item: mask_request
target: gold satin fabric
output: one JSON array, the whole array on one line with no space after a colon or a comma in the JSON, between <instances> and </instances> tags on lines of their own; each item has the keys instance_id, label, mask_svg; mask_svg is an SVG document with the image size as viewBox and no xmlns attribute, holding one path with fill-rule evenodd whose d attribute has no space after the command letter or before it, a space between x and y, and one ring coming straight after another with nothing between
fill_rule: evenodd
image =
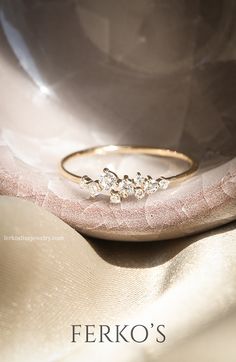
<instances>
[{"instance_id":1,"label":"gold satin fabric","mask_svg":"<svg viewBox=\"0 0 236 362\"><path fill-rule=\"evenodd\" d=\"M97 240L87 240L58 218L45 210L27 201L4 196L0 198L1 219L0 224L1 235L0 252L0 362L76 362L99 361L140 362L152 361L169 362L208 362L235 361L236 299L236 237L235 224L230 224L207 233L180 239L147 243L131 243ZM71 324L133 324L142 323L148 325L152 322L165 325L166 342L160 345L151 339L141 344L129 343L111 344L107 343L99 344L71 343ZM35 236L34 241L6 239L11 236ZM41 236L49 236L51 240L41 241ZM52 240L56 236L61 240Z\"/></svg>"}]
</instances>

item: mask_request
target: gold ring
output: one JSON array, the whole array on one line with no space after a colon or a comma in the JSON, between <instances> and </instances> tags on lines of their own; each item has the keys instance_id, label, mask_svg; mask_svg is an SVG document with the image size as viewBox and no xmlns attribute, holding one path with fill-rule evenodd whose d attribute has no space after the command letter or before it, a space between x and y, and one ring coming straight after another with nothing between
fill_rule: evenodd
<instances>
[{"instance_id":1,"label":"gold ring","mask_svg":"<svg viewBox=\"0 0 236 362\"><path fill-rule=\"evenodd\" d=\"M102 146L90 148L72 153L63 158L60 163L60 170L63 176L70 180L79 184L81 188L86 189L92 198L100 194L107 194L110 198L110 202L114 203L118 203L130 196L134 196L138 201L147 195L152 194L159 190L166 190L170 183L182 181L194 174L198 168L198 163L188 156L182 153L173 150L139 146L131 146L107 145L106 146ZM81 176L71 172L66 167L66 163L73 158L88 156L114 154L139 154L178 159L186 162L188 166L186 170L178 174L168 177L161 176L157 178L153 178L150 176L143 176L138 171L135 178L131 178L127 175L120 179L117 174L107 168L104 168L102 173L96 180L92 180L88 175Z\"/></svg>"}]
</instances>

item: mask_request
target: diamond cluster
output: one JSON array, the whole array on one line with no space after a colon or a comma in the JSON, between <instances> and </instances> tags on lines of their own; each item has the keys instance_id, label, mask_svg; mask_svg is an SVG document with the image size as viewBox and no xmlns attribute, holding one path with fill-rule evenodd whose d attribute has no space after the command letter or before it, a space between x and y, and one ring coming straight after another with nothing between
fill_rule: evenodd
<instances>
[{"instance_id":1,"label":"diamond cluster","mask_svg":"<svg viewBox=\"0 0 236 362\"><path fill-rule=\"evenodd\" d=\"M122 200L132 196L139 200L143 198L147 195L155 193L158 190L165 190L169 185L169 180L163 177L157 178L159 179L154 179L150 176L143 177L139 171L133 179L126 175L121 179L113 172L107 168L103 168L103 173L99 176L98 180L93 181L91 178L86 175L80 179L80 184L81 188L86 189L89 193L91 197L95 197L101 193L107 193L110 197L110 202L116 204L120 203Z\"/></svg>"}]
</instances>

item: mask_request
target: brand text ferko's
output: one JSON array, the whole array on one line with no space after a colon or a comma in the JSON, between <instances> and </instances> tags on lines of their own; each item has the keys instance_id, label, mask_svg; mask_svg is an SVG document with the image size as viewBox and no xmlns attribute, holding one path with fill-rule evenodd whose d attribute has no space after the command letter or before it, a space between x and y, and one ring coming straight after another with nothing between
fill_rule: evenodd
<instances>
[{"instance_id":1,"label":"brand text ferko's","mask_svg":"<svg viewBox=\"0 0 236 362\"><path fill-rule=\"evenodd\" d=\"M127 324L119 325L120 324L112 325L103 324L99 325L89 324L81 325L73 324L71 325L72 337L71 342L74 343L78 342L83 343L106 343L104 342L113 343L131 343L129 342L138 343L143 343L151 338L156 342L161 343L165 342L166 338L165 331L165 324L157 324L151 323L148 325L141 324L129 325Z\"/></svg>"}]
</instances>

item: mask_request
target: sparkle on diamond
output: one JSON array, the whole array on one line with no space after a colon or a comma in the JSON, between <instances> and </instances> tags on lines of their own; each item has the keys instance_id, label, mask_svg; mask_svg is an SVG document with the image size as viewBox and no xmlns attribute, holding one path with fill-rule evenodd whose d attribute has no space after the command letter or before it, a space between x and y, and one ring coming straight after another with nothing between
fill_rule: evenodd
<instances>
[{"instance_id":1,"label":"sparkle on diamond","mask_svg":"<svg viewBox=\"0 0 236 362\"><path fill-rule=\"evenodd\" d=\"M135 197L140 200L141 199L145 196L145 191L140 187L135 187L134 192Z\"/></svg>"},{"instance_id":2,"label":"sparkle on diamond","mask_svg":"<svg viewBox=\"0 0 236 362\"><path fill-rule=\"evenodd\" d=\"M98 182L99 181L93 181L89 183L88 184L88 188L90 195L90 196L94 197L98 195L101 191L101 188Z\"/></svg>"},{"instance_id":3,"label":"sparkle on diamond","mask_svg":"<svg viewBox=\"0 0 236 362\"><path fill-rule=\"evenodd\" d=\"M104 190L108 191L112 190L110 189L115 186L117 182L118 178L116 174L109 170L110 169L105 168L102 175L100 175L99 179L99 183Z\"/></svg>"},{"instance_id":4,"label":"sparkle on diamond","mask_svg":"<svg viewBox=\"0 0 236 362\"><path fill-rule=\"evenodd\" d=\"M140 187L144 187L146 179L142 176L140 172L137 172L136 176L133 181L134 181L135 185L135 186Z\"/></svg>"},{"instance_id":5,"label":"sparkle on diamond","mask_svg":"<svg viewBox=\"0 0 236 362\"><path fill-rule=\"evenodd\" d=\"M80 180L79 184L81 188L87 188L88 184L93 181L91 179L91 178L86 175L84 175Z\"/></svg>"},{"instance_id":6,"label":"sparkle on diamond","mask_svg":"<svg viewBox=\"0 0 236 362\"><path fill-rule=\"evenodd\" d=\"M158 190L159 186L158 182L156 181L158 180L152 179L149 175L145 185L145 190L147 194L151 194L156 192Z\"/></svg>"},{"instance_id":7,"label":"sparkle on diamond","mask_svg":"<svg viewBox=\"0 0 236 362\"><path fill-rule=\"evenodd\" d=\"M157 181L159 185L160 189L164 190L168 188L170 181L166 179L163 177L161 177L161 178L157 180Z\"/></svg>"},{"instance_id":8,"label":"sparkle on diamond","mask_svg":"<svg viewBox=\"0 0 236 362\"><path fill-rule=\"evenodd\" d=\"M81 178L79 183L82 188L87 189L90 194L90 196L94 197L98 195L102 190L110 192L110 203L117 204L121 202L121 200L133 195L134 195L136 199L140 200L147 195L155 193L158 189L165 190L169 185L170 181L164 177L161 177L157 179L154 179L150 176L143 177L138 171L134 179L130 179L126 174L123 179L119 179L118 176L107 168L104 168L103 171L98 180L93 181L91 178L86 175Z\"/></svg>"},{"instance_id":9,"label":"sparkle on diamond","mask_svg":"<svg viewBox=\"0 0 236 362\"><path fill-rule=\"evenodd\" d=\"M110 202L116 204L117 204L121 202L121 197L118 191L112 190L111 189Z\"/></svg>"},{"instance_id":10,"label":"sparkle on diamond","mask_svg":"<svg viewBox=\"0 0 236 362\"><path fill-rule=\"evenodd\" d=\"M119 183L119 189L120 193L123 198L127 198L128 196L133 195L134 191L134 185L132 181L128 176L124 176L124 177Z\"/></svg>"}]
</instances>

